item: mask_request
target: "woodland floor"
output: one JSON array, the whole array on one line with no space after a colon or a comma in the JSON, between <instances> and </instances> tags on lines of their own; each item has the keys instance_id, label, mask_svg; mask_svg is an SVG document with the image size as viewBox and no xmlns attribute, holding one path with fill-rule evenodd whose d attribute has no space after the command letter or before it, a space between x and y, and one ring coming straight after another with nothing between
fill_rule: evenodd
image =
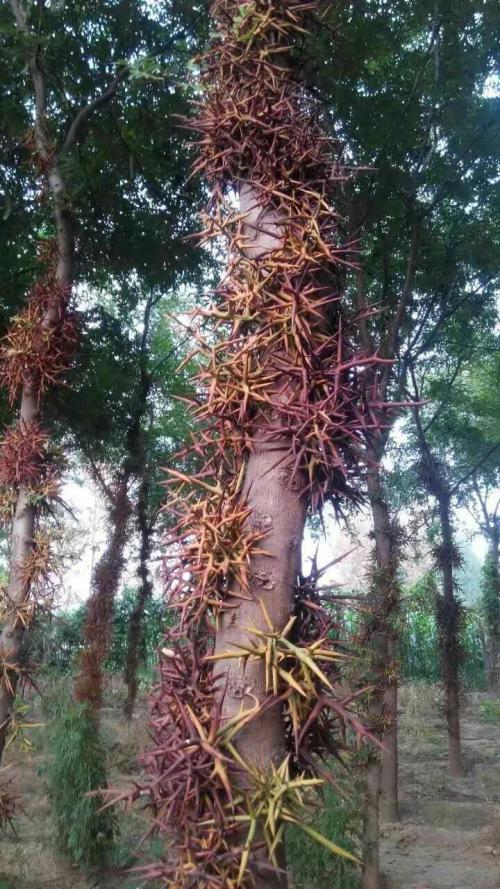
<instances>
[{"instance_id":1,"label":"woodland floor","mask_svg":"<svg viewBox=\"0 0 500 889\"><path fill-rule=\"evenodd\" d=\"M500 889L500 702L494 702L496 709L488 720L484 702L492 697L474 694L470 696L463 713L463 746L467 776L462 779L450 779L447 774L445 734L435 688L407 686L402 695L400 757L401 779L401 822L384 826L381 857L386 889ZM118 858L116 872L102 877L85 875L55 854L56 839L45 789L43 770L44 753L36 750L30 756L9 750L7 757L12 777L22 798L23 811L16 822L16 833L9 832L0 838L0 889L137 889L138 881L124 875L122 866L140 834L141 823L127 820L127 835L123 840L123 863ZM105 709L104 725L112 744L113 781L125 782L130 762L141 739L143 721L140 714L129 729L123 725L120 708L115 704ZM320 889L312 885L306 889Z\"/></svg>"},{"instance_id":2,"label":"woodland floor","mask_svg":"<svg viewBox=\"0 0 500 889\"><path fill-rule=\"evenodd\" d=\"M500 889L500 705L494 700L494 712L488 721L485 709L493 699L486 695L471 694L463 710L462 737L466 777L452 780L447 773L447 749L445 732L435 689L408 686L401 695L402 710L400 744L400 823L384 826L381 852L381 864L385 879L385 889Z\"/></svg>"}]
</instances>

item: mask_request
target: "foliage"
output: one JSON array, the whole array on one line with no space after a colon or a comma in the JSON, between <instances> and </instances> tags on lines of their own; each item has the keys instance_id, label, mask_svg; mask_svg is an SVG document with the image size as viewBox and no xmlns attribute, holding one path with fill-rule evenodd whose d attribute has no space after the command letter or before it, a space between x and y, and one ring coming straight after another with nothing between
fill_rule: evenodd
<instances>
[{"instance_id":1,"label":"foliage","mask_svg":"<svg viewBox=\"0 0 500 889\"><path fill-rule=\"evenodd\" d=\"M404 590L402 611L398 636L397 655L400 665L400 674L402 679L435 682L439 680L441 674L439 664L440 653L439 642L439 627L436 611L436 605L439 599L438 586L433 572L428 572L411 587ZM483 689L485 684L485 668L481 638L481 622L479 610L471 607L464 610L460 638L460 647L463 654L460 670L464 685L469 688Z\"/></svg>"},{"instance_id":2,"label":"foliage","mask_svg":"<svg viewBox=\"0 0 500 889\"><path fill-rule=\"evenodd\" d=\"M29 644L30 658L41 666L51 667L64 672L71 671L75 664L82 646L85 605L69 612L59 612L54 615L38 619L29 636ZM118 673L124 670L127 648L127 634L130 615L135 607L136 589L128 586L114 604L112 638L105 665L106 669ZM166 610L162 599L154 597L148 601L145 609L141 647L141 662L148 670L150 674L156 662L158 645L171 618Z\"/></svg>"},{"instance_id":3,"label":"foliage","mask_svg":"<svg viewBox=\"0 0 500 889\"><path fill-rule=\"evenodd\" d=\"M500 723L500 701L493 699L483 699L480 703L480 709L481 713L488 722L495 724Z\"/></svg>"},{"instance_id":4,"label":"foliage","mask_svg":"<svg viewBox=\"0 0 500 889\"><path fill-rule=\"evenodd\" d=\"M495 629L500 626L500 592L498 558L498 554L494 553L490 550L487 554L481 572L481 607L488 632L493 634Z\"/></svg>"},{"instance_id":5,"label":"foliage","mask_svg":"<svg viewBox=\"0 0 500 889\"><path fill-rule=\"evenodd\" d=\"M108 864L112 856L115 820L110 810L100 811L102 803L97 795L87 796L89 792L106 785L105 752L100 734L96 730L95 720L88 706L71 700L68 694L63 694L53 706L49 738L51 757L47 770L48 784L56 822L58 842L61 849L74 863L88 866Z\"/></svg>"},{"instance_id":6,"label":"foliage","mask_svg":"<svg viewBox=\"0 0 500 889\"><path fill-rule=\"evenodd\" d=\"M327 886L331 889L358 889L358 876L357 869L343 858L333 858L326 848L312 841L297 828L292 826L287 835L287 858L297 889L313 889L320 886ZM324 791L324 799L322 809L315 817L314 824L318 831L333 842L352 853L356 852L356 839L360 830L359 808L355 802L346 800L330 788Z\"/></svg>"}]
</instances>

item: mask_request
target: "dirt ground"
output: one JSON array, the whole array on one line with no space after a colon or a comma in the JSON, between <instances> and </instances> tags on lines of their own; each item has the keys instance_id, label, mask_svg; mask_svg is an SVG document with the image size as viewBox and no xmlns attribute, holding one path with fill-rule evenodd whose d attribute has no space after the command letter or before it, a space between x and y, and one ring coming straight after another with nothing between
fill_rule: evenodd
<instances>
[{"instance_id":1,"label":"dirt ground","mask_svg":"<svg viewBox=\"0 0 500 889\"><path fill-rule=\"evenodd\" d=\"M381 859L386 889L500 889L500 721L490 723L483 712L484 695L472 695L463 712L463 747L467 776L462 779L450 779L447 774L446 741L437 692L431 687L421 688L407 687L402 693L401 738L401 822L383 827ZM23 811L16 823L16 832L0 836L0 889L138 889L139 883L119 869L104 878L83 875L54 852L56 844L43 773L43 754L35 751L30 757L9 750L7 757L11 774L22 797ZM105 711L104 726L112 741L112 755L115 777L122 780L141 736L141 717L128 730L119 718L119 709L110 707ZM126 842L129 846L140 833L140 825L135 823Z\"/></svg>"},{"instance_id":2,"label":"dirt ground","mask_svg":"<svg viewBox=\"0 0 500 889\"><path fill-rule=\"evenodd\" d=\"M466 778L454 779L448 777L446 737L437 692L432 688L414 690L409 686L401 695L402 712L400 742L400 778L401 822L383 827L381 864L385 879L385 889L500 889L500 721L488 722L483 711L485 699L491 700L490 696L472 694L463 709L462 736Z\"/></svg>"}]
</instances>

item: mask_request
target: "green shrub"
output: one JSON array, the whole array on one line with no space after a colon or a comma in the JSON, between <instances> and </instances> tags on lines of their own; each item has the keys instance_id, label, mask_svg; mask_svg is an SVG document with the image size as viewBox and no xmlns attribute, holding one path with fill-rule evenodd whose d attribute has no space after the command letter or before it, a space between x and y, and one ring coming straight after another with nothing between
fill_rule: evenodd
<instances>
[{"instance_id":1,"label":"green shrub","mask_svg":"<svg viewBox=\"0 0 500 889\"><path fill-rule=\"evenodd\" d=\"M61 850L72 862L83 865L104 866L112 860L114 849L115 815L109 810L100 811L102 804L98 797L89 797L87 793L106 786L105 750L94 719L87 706L75 703L66 692L53 709L49 741L52 758L47 769L50 796L52 801L56 821L58 842Z\"/></svg>"},{"instance_id":2,"label":"green shrub","mask_svg":"<svg viewBox=\"0 0 500 889\"><path fill-rule=\"evenodd\" d=\"M480 702L480 709L481 713L487 721L495 724L500 722L500 701L493 699L486 699Z\"/></svg>"},{"instance_id":3,"label":"green shrub","mask_svg":"<svg viewBox=\"0 0 500 889\"><path fill-rule=\"evenodd\" d=\"M357 868L343 858L334 856L325 848L306 836L300 829L292 827L287 831L287 861L293 877L293 884L296 889L316 889L322 885L329 889L356 889L359 885L359 874ZM313 825L316 830L347 851L357 855L354 839L359 830L358 819L354 806L343 799L328 787L325 793L324 806L314 820Z\"/></svg>"}]
</instances>

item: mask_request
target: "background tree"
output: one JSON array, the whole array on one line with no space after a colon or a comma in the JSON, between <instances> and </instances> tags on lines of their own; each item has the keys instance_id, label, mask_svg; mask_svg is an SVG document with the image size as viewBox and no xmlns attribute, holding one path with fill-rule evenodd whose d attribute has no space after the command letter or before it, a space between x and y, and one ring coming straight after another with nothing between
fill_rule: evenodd
<instances>
[{"instance_id":1,"label":"background tree","mask_svg":"<svg viewBox=\"0 0 500 889\"><path fill-rule=\"evenodd\" d=\"M494 3L459 5L442 1L431 8L425 3L372 4L360 2L339 11L339 26L334 42L325 30L308 65L319 95L330 116L332 133L344 143L344 157L371 169L344 191L344 205L351 238L363 235L359 269L352 280L351 299L361 309L372 307L378 311L361 326L362 342L396 363L367 374L367 387L376 386L380 403L403 401L410 356L429 355L439 342L446 321L453 313L466 328L492 297L497 270L494 258L498 243L496 192L491 185L492 171L498 169L497 100L483 91L493 67L499 14ZM398 562L397 541L379 468L398 412L390 411L384 418L385 429L367 440L366 461L376 540L376 582L372 602L372 628L377 630L379 705L371 716L379 727L396 722L396 690L393 666L384 667L391 644L393 615L397 609L394 580ZM366 815L365 888L378 886L377 839L379 784L376 762L370 768L370 802ZM391 746L384 757L386 816L397 817L397 750ZM387 743L395 745L396 732L388 734ZM471 206L481 207L478 217L468 211Z\"/></svg>"}]
</instances>

